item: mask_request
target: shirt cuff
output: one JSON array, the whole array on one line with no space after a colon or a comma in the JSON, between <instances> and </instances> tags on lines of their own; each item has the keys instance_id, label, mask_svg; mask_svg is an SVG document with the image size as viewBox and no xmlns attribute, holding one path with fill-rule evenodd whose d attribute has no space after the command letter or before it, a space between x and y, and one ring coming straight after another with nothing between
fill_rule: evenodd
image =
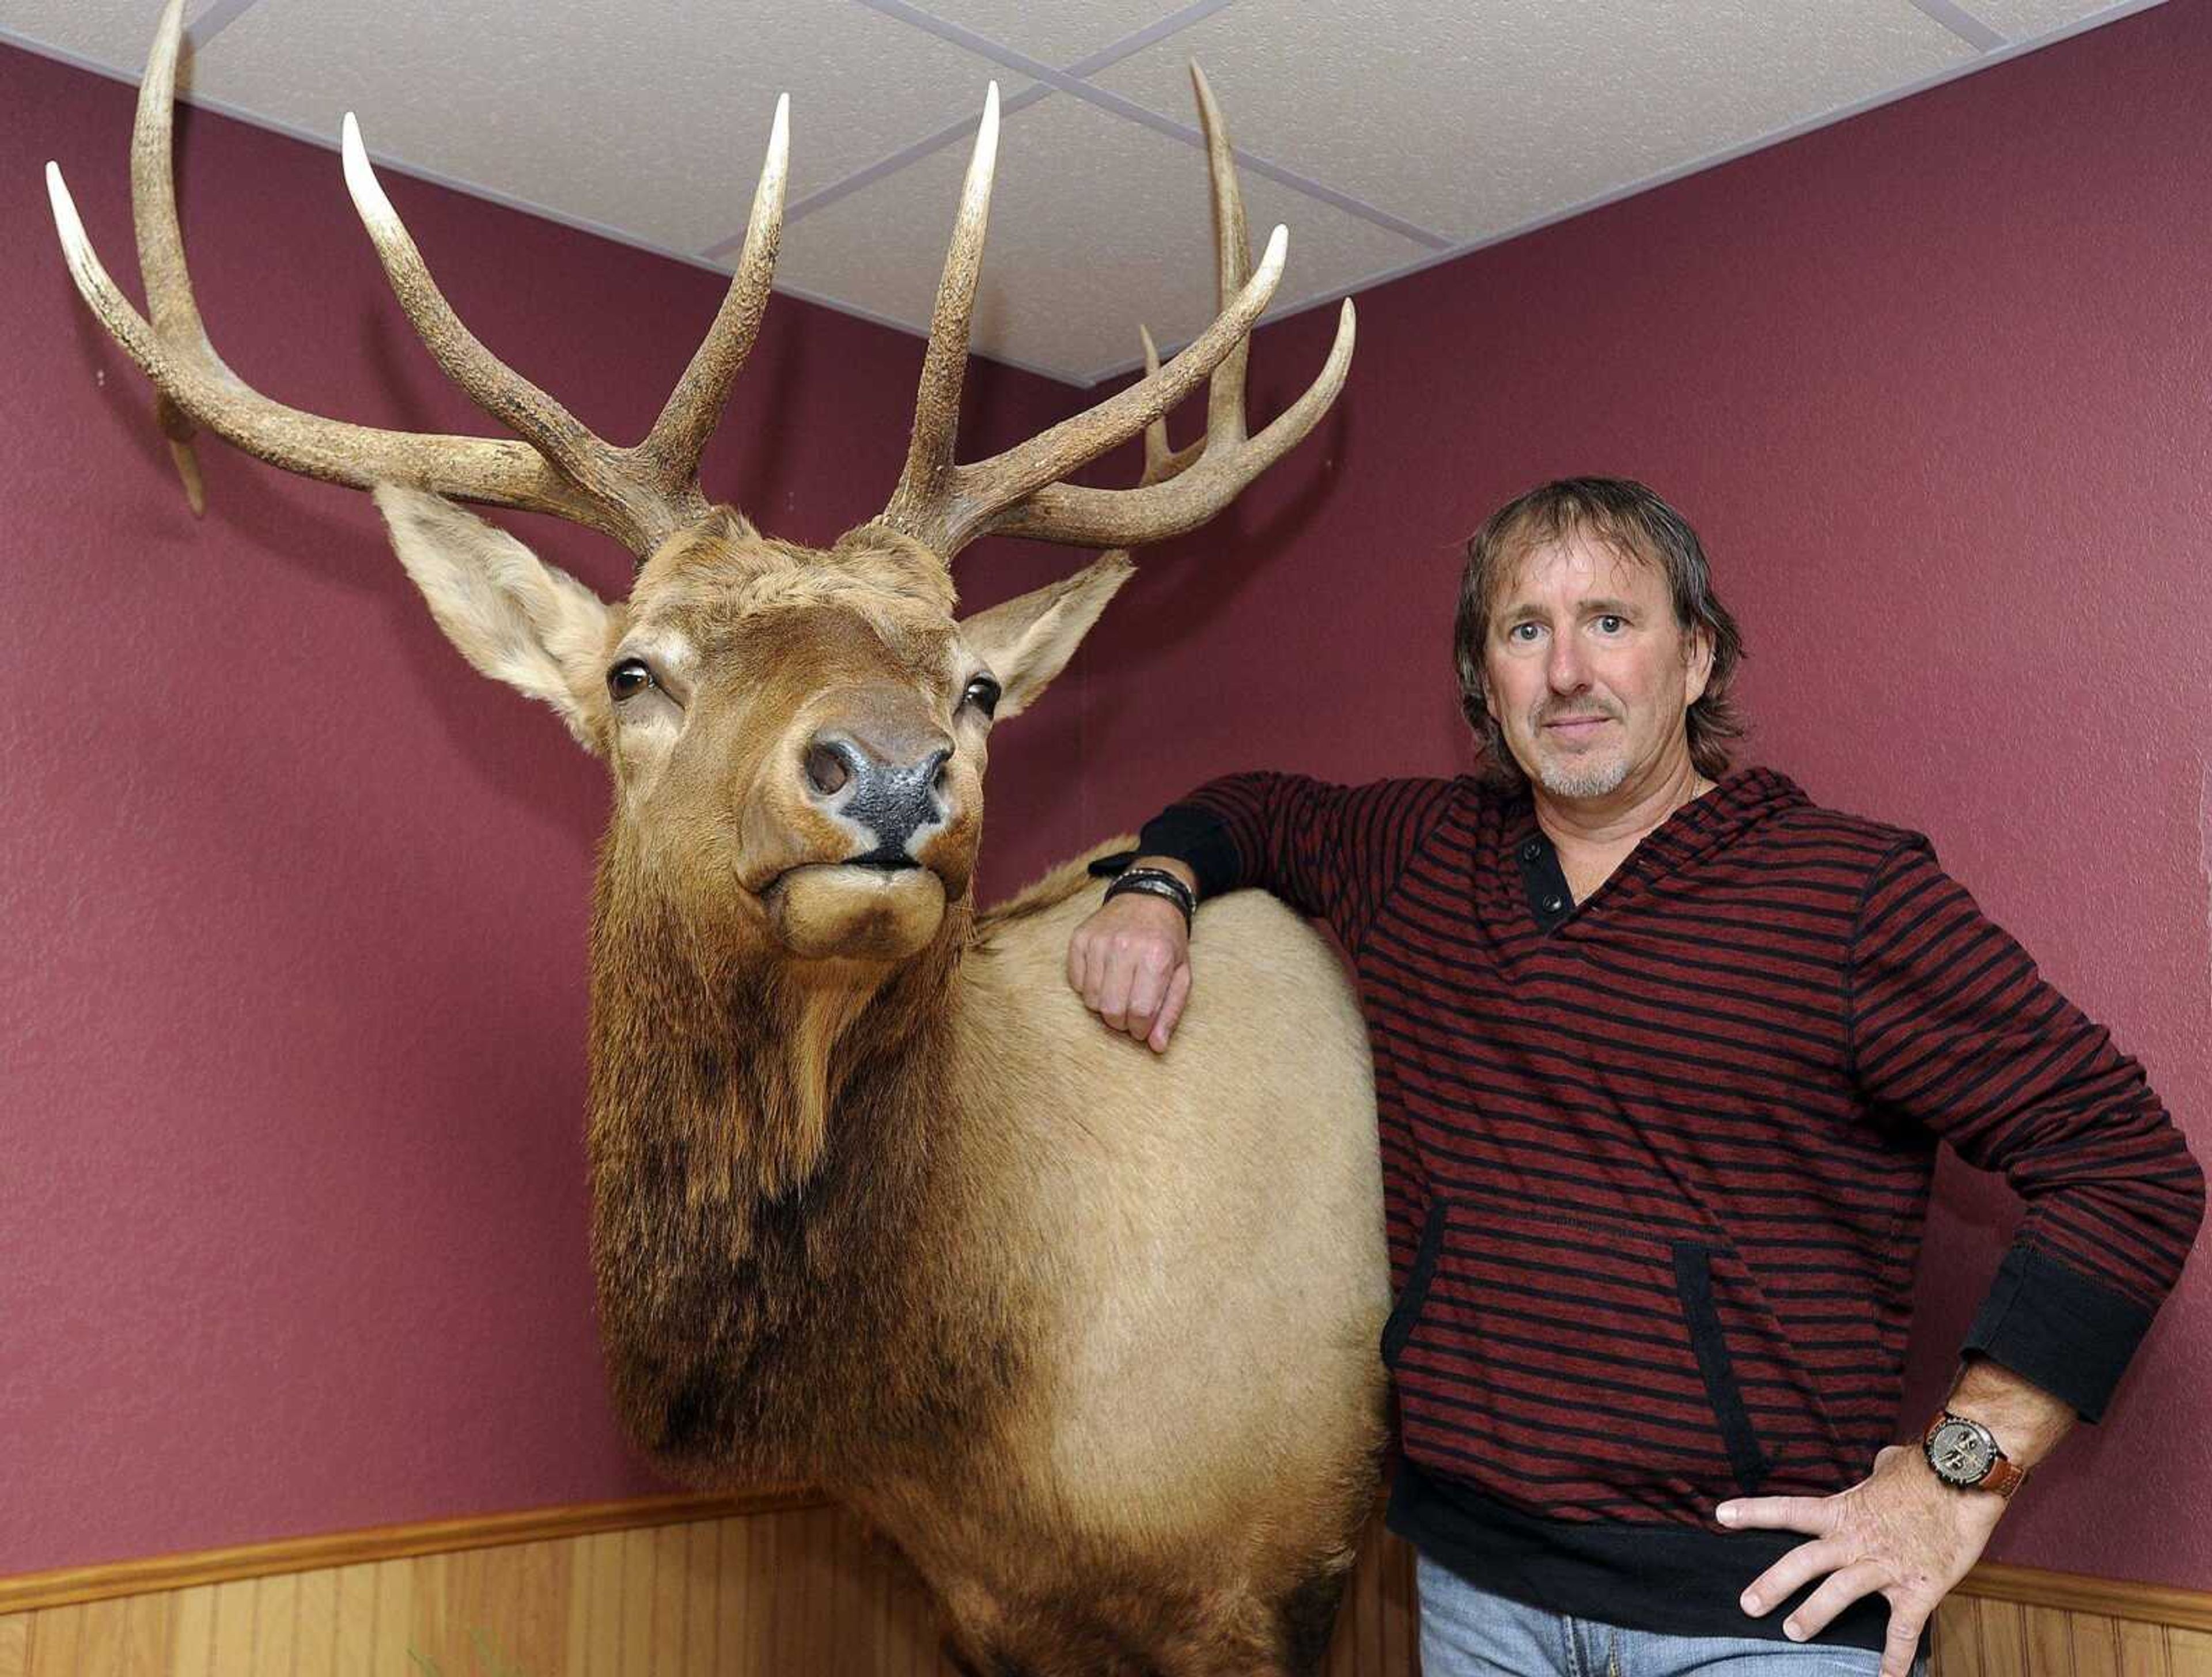
<instances>
[{"instance_id":1,"label":"shirt cuff","mask_svg":"<svg viewBox=\"0 0 2212 1677\"><path fill-rule=\"evenodd\" d=\"M1238 851L1222 819L1212 811L1194 804L1176 804L1144 825L1139 835L1137 854L1164 856L1183 862L1194 873L1201 902L1237 887L1243 871Z\"/></svg>"},{"instance_id":2,"label":"shirt cuff","mask_svg":"<svg viewBox=\"0 0 2212 1677\"><path fill-rule=\"evenodd\" d=\"M1984 1355L2070 1405L2087 1423L2100 1420L2113 1390L2151 1323L2152 1309L2063 1265L2035 1247L2016 1244L2008 1252L1962 1348L1966 1353Z\"/></svg>"}]
</instances>

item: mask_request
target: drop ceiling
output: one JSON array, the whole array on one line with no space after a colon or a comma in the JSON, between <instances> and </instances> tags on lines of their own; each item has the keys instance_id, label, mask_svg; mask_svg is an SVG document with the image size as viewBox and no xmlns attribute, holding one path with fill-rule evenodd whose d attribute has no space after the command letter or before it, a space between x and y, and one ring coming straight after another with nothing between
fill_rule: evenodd
<instances>
[{"instance_id":1,"label":"drop ceiling","mask_svg":"<svg viewBox=\"0 0 2212 1677\"><path fill-rule=\"evenodd\" d=\"M792 95L791 188L778 289L922 334L986 83L1000 82L1005 125L975 348L994 357L1085 386L1131 368L1141 319L1167 347L1191 337L1211 314L1210 229L1188 64L1203 64L1236 139L1255 240L1278 221L1290 227L1289 263L1272 317L1323 303L2138 10L2145 0L1199 0L1176 8L1154 0L192 0L192 101L331 147L349 109L380 163L699 264L726 268L738 245L778 93ZM0 39L135 82L159 9L154 0L0 0ZM63 160L73 172L123 167L121 135L115 156Z\"/></svg>"}]
</instances>

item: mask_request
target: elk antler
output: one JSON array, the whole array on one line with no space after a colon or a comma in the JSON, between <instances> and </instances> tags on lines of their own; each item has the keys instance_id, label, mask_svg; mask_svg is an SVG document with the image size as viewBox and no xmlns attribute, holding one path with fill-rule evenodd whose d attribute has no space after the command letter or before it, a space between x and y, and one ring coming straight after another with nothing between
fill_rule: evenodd
<instances>
[{"instance_id":1,"label":"elk antler","mask_svg":"<svg viewBox=\"0 0 2212 1677\"><path fill-rule=\"evenodd\" d=\"M1091 547L1132 546L1185 532L1206 521L1310 430L1335 398L1348 370L1355 333L1355 310L1346 300L1332 351L1311 387L1255 439L1246 434L1244 386L1251 327L1273 296L1282 267L1287 234L1278 225L1255 272L1251 267L1245 219L1231 143L1207 82L1194 63L1192 74L1207 147L1216 239L1218 318L1163 368L1146 332L1146 377L1086 411L989 460L963 465L953 463L954 437L999 131L996 85L989 92L934 310L907 466L879 522L916 538L948 562L972 539L994 532ZM1115 490L1070 485L1059 480L1141 431L1146 434L1146 469L1138 487ZM1206 435L1178 453L1167 449L1164 415L1210 375Z\"/></svg>"},{"instance_id":2,"label":"elk antler","mask_svg":"<svg viewBox=\"0 0 2212 1677\"><path fill-rule=\"evenodd\" d=\"M700 456L757 331L770 288L781 231L787 155L787 100L780 100L739 262L714 322L647 438L632 448L616 447L594 436L552 398L496 359L453 314L374 177L352 115L344 118L344 169L353 197L403 307L436 361L486 413L507 424L525 441L396 432L332 420L278 404L246 386L223 362L208 339L192 292L176 210L171 161L173 92L185 0L167 0L142 88L131 147L134 225L151 320L140 315L108 276L90 244L56 163L46 167L50 200L70 272L84 300L157 389L162 422L192 494L197 469L186 469L191 424L204 426L248 453L295 473L362 488L389 480L466 500L555 514L603 531L643 559L667 537L709 511L697 479Z\"/></svg>"}]
</instances>

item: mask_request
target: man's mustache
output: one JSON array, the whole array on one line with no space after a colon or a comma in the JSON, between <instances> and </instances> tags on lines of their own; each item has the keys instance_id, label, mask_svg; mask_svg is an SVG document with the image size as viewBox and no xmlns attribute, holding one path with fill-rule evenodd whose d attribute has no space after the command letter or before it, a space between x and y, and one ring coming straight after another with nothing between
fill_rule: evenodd
<instances>
[{"instance_id":1,"label":"man's mustache","mask_svg":"<svg viewBox=\"0 0 2212 1677\"><path fill-rule=\"evenodd\" d=\"M1620 720L1616 712L1607 708L1579 704L1571 706L1545 706L1532 714L1532 725L1540 727L1557 721L1589 720Z\"/></svg>"}]
</instances>

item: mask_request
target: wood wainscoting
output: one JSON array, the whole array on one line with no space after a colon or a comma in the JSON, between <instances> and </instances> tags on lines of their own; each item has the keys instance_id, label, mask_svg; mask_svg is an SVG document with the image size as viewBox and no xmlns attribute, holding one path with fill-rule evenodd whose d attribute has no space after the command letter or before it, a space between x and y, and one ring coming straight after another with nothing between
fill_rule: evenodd
<instances>
[{"instance_id":1,"label":"wood wainscoting","mask_svg":"<svg viewBox=\"0 0 2212 1677\"><path fill-rule=\"evenodd\" d=\"M1931 1677L2212 1677L2212 1593L2123 1583L2030 1568L1990 1564L1978 1567L1938 1613Z\"/></svg>"},{"instance_id":2,"label":"wood wainscoting","mask_svg":"<svg viewBox=\"0 0 2212 1677\"><path fill-rule=\"evenodd\" d=\"M722 1498L671 1498L404 1528L0 1580L0 1677L951 1677L929 1601L902 1564L850 1518L808 1491ZM1333 1648L1327 1677L1407 1677L1414 1669L1410 1554L1377 1528L1364 1548Z\"/></svg>"},{"instance_id":3,"label":"wood wainscoting","mask_svg":"<svg viewBox=\"0 0 2212 1677\"><path fill-rule=\"evenodd\" d=\"M807 1490L773 1489L740 1498L667 1498L408 1526L0 1580L0 1677L949 1677L929 1602L898 1563L849 1518ZM2212 1677L2212 1594L2123 1583L2030 1569L1990 1565L1978 1569L1938 1616L1934 1677ZM1417 1677L1410 1552L1376 1528L1364 1548L1328 1666L1328 1677Z\"/></svg>"}]
</instances>

